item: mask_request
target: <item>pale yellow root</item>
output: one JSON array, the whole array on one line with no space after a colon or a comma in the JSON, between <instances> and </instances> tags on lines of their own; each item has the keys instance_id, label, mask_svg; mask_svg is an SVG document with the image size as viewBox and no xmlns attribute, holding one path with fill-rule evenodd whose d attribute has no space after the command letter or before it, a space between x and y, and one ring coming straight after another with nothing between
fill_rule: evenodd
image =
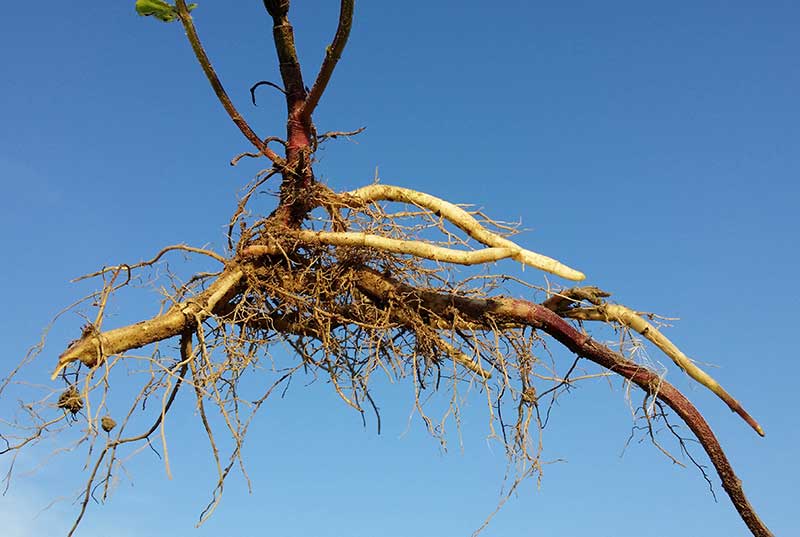
<instances>
[{"instance_id":1,"label":"pale yellow root","mask_svg":"<svg viewBox=\"0 0 800 537\"><path fill-rule=\"evenodd\" d=\"M605 304L588 308L577 308L565 311L564 315L574 319L600 321L606 322L613 321L630 328L634 330L653 343L694 380L706 387L723 400L731 409L742 417L759 435L764 436L764 431L760 426L743 408L740 403L729 394L716 380L700 368L687 356L654 326L643 318L636 312L625 306L616 304Z\"/></svg>"},{"instance_id":2,"label":"pale yellow root","mask_svg":"<svg viewBox=\"0 0 800 537\"><path fill-rule=\"evenodd\" d=\"M88 332L72 344L59 358L56 368L50 379L55 379L63 369L73 362L79 360L90 367L95 367L109 356L147 345L182 333L187 325L201 321L209 316L216 305L223 303L234 294L244 274L240 268L224 271L205 291L194 297L174 305L166 312L151 319L134 324L100 333Z\"/></svg>"},{"instance_id":3,"label":"pale yellow root","mask_svg":"<svg viewBox=\"0 0 800 537\"><path fill-rule=\"evenodd\" d=\"M465 210L452 203L425 193L401 187L381 184L372 184L350 192L348 194L367 202L384 201L392 201L413 204L439 215L466 233L475 240L491 248L504 248L511 251L511 257L517 261L524 264L570 280L579 281L585 279L585 275L581 272L569 267L554 259L525 249L515 243L488 230L477 220Z\"/></svg>"},{"instance_id":4,"label":"pale yellow root","mask_svg":"<svg viewBox=\"0 0 800 537\"><path fill-rule=\"evenodd\" d=\"M336 232L301 230L292 234L302 242L308 244L320 244L336 246L354 246L367 247L395 253L412 255L424 259L464 265L471 265L487 263L512 257L514 252L507 248L487 248L479 250L467 251L451 249L417 241L401 240L388 238L361 232ZM256 245L247 247L245 251L248 255L266 255L274 253L277 249L273 244L260 246Z\"/></svg>"}]
</instances>

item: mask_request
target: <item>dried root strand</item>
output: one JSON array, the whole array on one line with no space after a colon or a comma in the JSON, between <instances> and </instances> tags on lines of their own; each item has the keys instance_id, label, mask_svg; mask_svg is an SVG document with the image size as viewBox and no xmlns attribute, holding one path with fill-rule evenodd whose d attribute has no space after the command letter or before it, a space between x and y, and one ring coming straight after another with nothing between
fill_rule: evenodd
<instances>
[{"instance_id":1,"label":"dried root strand","mask_svg":"<svg viewBox=\"0 0 800 537\"><path fill-rule=\"evenodd\" d=\"M153 258L132 265L124 264L105 267L101 270L78 277L72 280L73 283L126 269L129 273L134 269L153 265L161 259L166 253L174 251L183 251L208 256L223 264L226 262L225 258L214 252L207 249L194 247L183 244L177 244L162 248Z\"/></svg>"},{"instance_id":2,"label":"dried root strand","mask_svg":"<svg viewBox=\"0 0 800 537\"><path fill-rule=\"evenodd\" d=\"M439 339L436 344L440 346L454 361L469 370L478 375L485 380L491 378L491 372L485 369L478 363L446 341Z\"/></svg>"}]
</instances>

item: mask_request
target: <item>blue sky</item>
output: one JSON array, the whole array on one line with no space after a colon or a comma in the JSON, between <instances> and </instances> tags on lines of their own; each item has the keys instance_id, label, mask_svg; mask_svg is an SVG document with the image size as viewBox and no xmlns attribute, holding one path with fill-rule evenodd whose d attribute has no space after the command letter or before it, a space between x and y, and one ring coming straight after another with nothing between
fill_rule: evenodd
<instances>
[{"instance_id":1,"label":"blue sky","mask_svg":"<svg viewBox=\"0 0 800 537\"><path fill-rule=\"evenodd\" d=\"M798 65L800 6L787 0L757 7L751 2L489 2L430 0L426 2L358 2L349 46L314 119L321 131L368 127L357 143L333 142L325 146L316 172L336 190L368 184L378 167L382 180L483 207L492 217L523 221L525 246L565 260L630 307L682 318L667 334L696 359L718 365L712 372L760 421L768 435L761 440L713 397L690 385L673 367L668 376L700 407L723 443L755 507L777 536L800 533L796 510L798 424L794 381L797 290L800 147L800 71ZM67 281L106 264L141 260L176 241L224 249L224 226L236 205L236 193L259 168L256 162L230 168L229 158L248 147L209 89L179 26L138 18L128 1L86 3L14 3L3 8L0 36L5 71L0 83L0 218L6 262L2 264L2 352L8 370L35 340L54 313L92 287ZM92 506L81 535L214 535L347 536L469 535L495 507L505 466L499 445L489 443L478 396L469 405L462 448L455 437L445 455L411 414L411 387L390 384L378 395L385 426L380 437L321 383L305 388L297 382L284 399L267 406L247 440L246 452L254 493L234 476L214 517L197 531L192 527L214 484L210 460L190 398L184 397L171 442L172 480L166 478L161 461L147 451L130 463L130 474L107 506ZM545 436L546 458L568 461L548 466L540 490L531 482L503 508L483 535L531 534L577 536L745 535L746 530L714 478L719 503L714 502L697 470L676 468L647 443L635 443L620 457L632 423L621 382L589 382L562 399ZM248 87L259 79L278 80L269 21L260 2L204 1L194 13L201 36L233 99L261 135L282 134L284 112L278 95L261 90L257 109L249 105ZM77 488L82 457L66 457L30 476L21 475L0 503L0 516L15 537L65 533L74 511L67 500L33 518L40 509ZM307 79L312 78L335 26L337 1L293 2L293 20ZM155 314L156 293L140 290L115 303L108 323L121 324ZM55 327L37 368L44 383L56 356L76 334L82 319L72 314ZM11 415L15 402L3 399L0 414ZM572 357L559 351L556 358L566 370ZM542 284L542 275L526 270L523 276Z\"/></svg>"}]
</instances>

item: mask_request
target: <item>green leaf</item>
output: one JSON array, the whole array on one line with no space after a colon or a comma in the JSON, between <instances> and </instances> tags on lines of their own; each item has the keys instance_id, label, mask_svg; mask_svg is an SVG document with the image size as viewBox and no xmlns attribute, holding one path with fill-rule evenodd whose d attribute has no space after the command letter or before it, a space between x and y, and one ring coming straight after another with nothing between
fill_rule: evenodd
<instances>
[{"instance_id":1,"label":"green leaf","mask_svg":"<svg viewBox=\"0 0 800 537\"><path fill-rule=\"evenodd\" d=\"M175 7L161 0L137 0L135 6L137 13L142 16L152 16L164 22L172 22L178 17ZM190 8L191 9L197 5L193 4Z\"/></svg>"}]
</instances>

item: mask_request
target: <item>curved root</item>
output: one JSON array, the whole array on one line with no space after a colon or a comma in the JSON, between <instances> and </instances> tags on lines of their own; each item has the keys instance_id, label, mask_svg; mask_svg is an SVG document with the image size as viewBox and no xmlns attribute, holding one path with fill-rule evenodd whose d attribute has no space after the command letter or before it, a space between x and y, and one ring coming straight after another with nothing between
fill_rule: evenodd
<instances>
[{"instance_id":1,"label":"curved root","mask_svg":"<svg viewBox=\"0 0 800 537\"><path fill-rule=\"evenodd\" d=\"M468 212L454 204L426 193L402 187L380 184L373 184L348 192L349 195L365 202L386 201L392 201L413 204L431 211L447 220L466 233L475 240L489 247L507 249L511 251L510 257L523 264L574 281L580 281L585 279L585 274L565 265L554 259L523 248L515 243L488 230Z\"/></svg>"}]
</instances>

